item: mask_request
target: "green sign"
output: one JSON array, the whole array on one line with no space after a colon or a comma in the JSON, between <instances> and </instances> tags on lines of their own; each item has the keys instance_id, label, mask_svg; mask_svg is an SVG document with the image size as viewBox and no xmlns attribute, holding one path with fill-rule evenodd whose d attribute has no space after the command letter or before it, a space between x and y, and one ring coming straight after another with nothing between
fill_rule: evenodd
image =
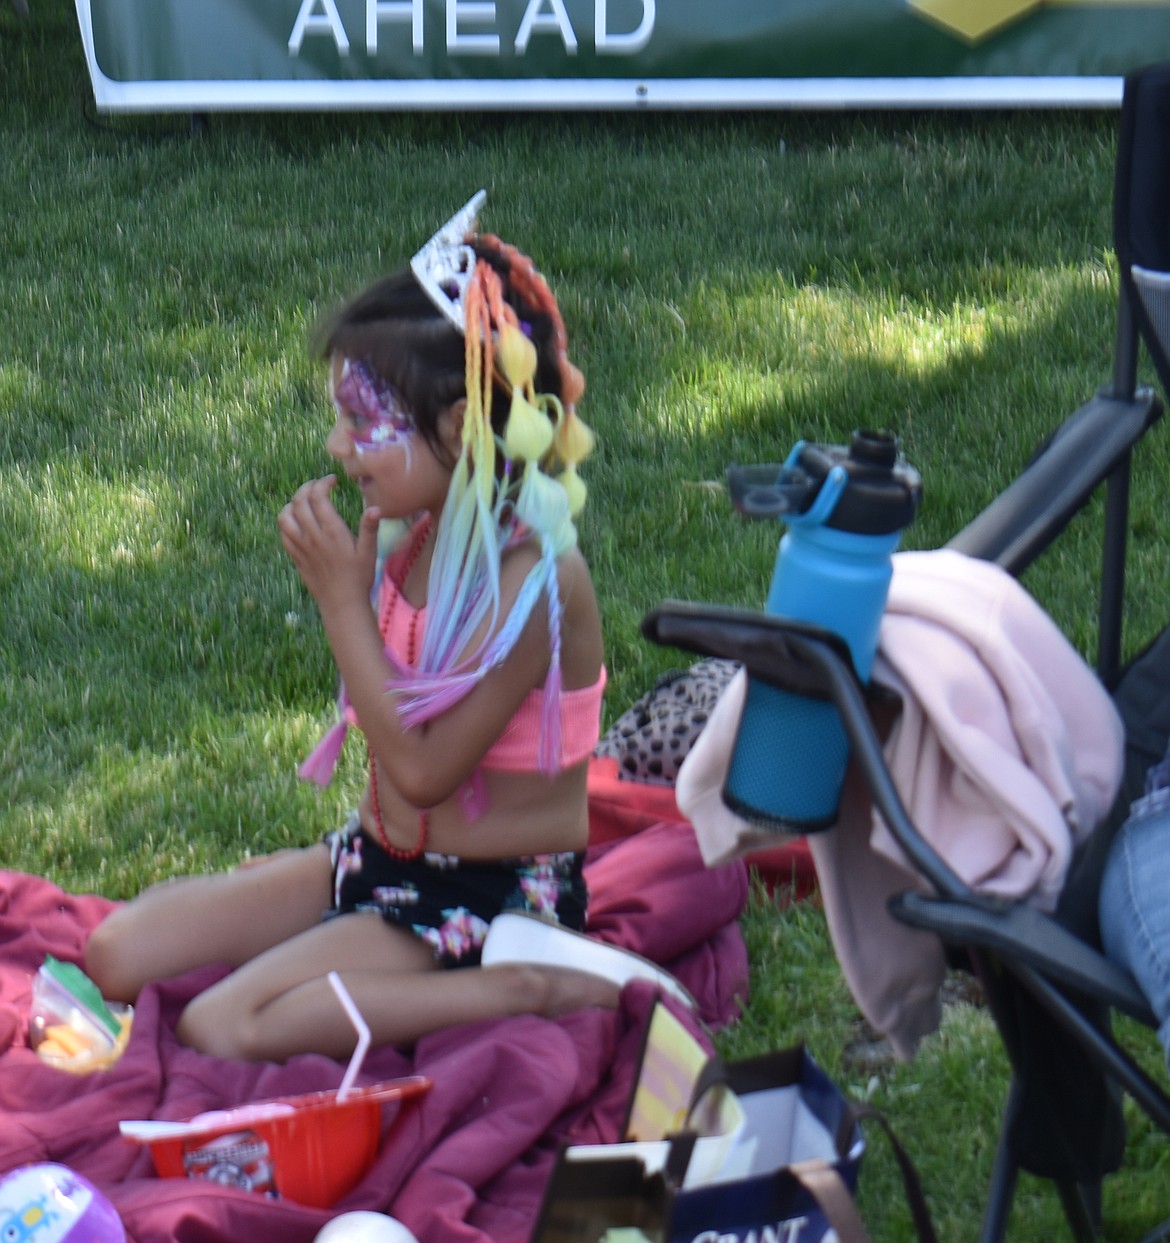
<instances>
[{"instance_id":1,"label":"green sign","mask_svg":"<svg viewBox=\"0 0 1170 1243\"><path fill-rule=\"evenodd\" d=\"M291 108L727 107L1116 104L1122 76L1133 67L1170 56L1170 0L735 0L721 4L706 0L76 0L97 105L108 110Z\"/></svg>"}]
</instances>

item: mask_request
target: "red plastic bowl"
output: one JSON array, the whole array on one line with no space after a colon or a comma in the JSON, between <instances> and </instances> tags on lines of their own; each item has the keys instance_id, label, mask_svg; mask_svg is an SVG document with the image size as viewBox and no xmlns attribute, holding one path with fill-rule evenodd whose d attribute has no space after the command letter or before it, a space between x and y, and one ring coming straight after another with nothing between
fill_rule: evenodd
<instances>
[{"instance_id":1,"label":"red plastic bowl","mask_svg":"<svg viewBox=\"0 0 1170 1243\"><path fill-rule=\"evenodd\" d=\"M352 1089L341 1101L334 1090L280 1098L198 1118L180 1135L145 1140L159 1176L204 1178L291 1200L310 1207L331 1207L358 1183L374 1161L380 1143L383 1104L392 1101L402 1104L418 1098L431 1088L431 1080L422 1075Z\"/></svg>"}]
</instances>

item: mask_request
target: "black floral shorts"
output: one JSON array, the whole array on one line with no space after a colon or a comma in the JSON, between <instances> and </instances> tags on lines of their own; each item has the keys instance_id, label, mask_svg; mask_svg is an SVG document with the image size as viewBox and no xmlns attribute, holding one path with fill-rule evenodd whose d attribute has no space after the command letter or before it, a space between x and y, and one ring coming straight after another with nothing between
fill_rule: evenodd
<instances>
[{"instance_id":1,"label":"black floral shorts","mask_svg":"<svg viewBox=\"0 0 1170 1243\"><path fill-rule=\"evenodd\" d=\"M361 910L377 912L389 923L406 928L432 947L437 961L445 967L478 966L490 920L503 911L528 911L551 917L576 932L584 928L587 906L582 852L564 852L490 860L464 860L457 856L428 852L415 860L393 858L363 829L356 811L342 828L327 835L333 874L333 900L325 919Z\"/></svg>"}]
</instances>

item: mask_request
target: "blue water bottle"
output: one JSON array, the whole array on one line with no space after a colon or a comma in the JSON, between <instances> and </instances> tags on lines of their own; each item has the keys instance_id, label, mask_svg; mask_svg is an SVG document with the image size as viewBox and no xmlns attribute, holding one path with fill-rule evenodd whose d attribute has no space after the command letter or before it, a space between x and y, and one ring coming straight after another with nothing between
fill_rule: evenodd
<instances>
[{"instance_id":1,"label":"blue water bottle","mask_svg":"<svg viewBox=\"0 0 1170 1243\"><path fill-rule=\"evenodd\" d=\"M855 431L848 447L797 443L782 467L754 467L728 472L735 507L748 516L779 516L787 527L780 543L765 612L821 626L843 637L860 680L869 680L892 572L892 557L903 529L914 518L921 495L920 475L899 456L896 437L886 432ZM752 823L781 832L803 834L835 823L850 747L833 703L783 689L749 678L746 699L722 795L727 806Z\"/></svg>"}]
</instances>

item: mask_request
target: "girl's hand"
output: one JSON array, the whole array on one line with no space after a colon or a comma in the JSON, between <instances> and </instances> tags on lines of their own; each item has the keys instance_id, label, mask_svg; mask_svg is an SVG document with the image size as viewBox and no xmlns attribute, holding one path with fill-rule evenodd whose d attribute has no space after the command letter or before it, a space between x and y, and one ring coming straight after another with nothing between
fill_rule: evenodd
<instances>
[{"instance_id":1,"label":"girl's hand","mask_svg":"<svg viewBox=\"0 0 1170 1243\"><path fill-rule=\"evenodd\" d=\"M331 501L331 493L337 482L336 476L329 475L302 485L278 516L278 527L282 543L306 586L323 613L335 607L357 603L367 609L375 570L377 535L380 513L377 508L369 508L362 514L356 538Z\"/></svg>"}]
</instances>

